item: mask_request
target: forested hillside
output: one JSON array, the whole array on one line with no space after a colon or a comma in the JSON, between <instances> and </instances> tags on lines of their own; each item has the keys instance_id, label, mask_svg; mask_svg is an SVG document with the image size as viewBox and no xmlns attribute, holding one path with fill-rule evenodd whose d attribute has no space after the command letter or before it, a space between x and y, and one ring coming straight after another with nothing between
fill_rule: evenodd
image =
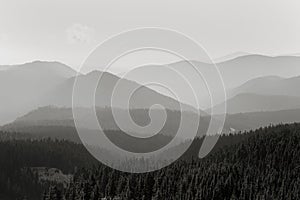
<instances>
[{"instance_id":1,"label":"forested hillside","mask_svg":"<svg viewBox=\"0 0 300 200\"><path fill-rule=\"evenodd\" d=\"M26 197L31 200L34 199L40 199L41 195L46 188L48 188L50 183L39 181L37 173L30 169L33 167L39 167L56 168L61 170L67 174L73 174L77 168L90 167L98 162L91 157L82 145L81 145L66 141L55 141L48 139L43 140L10 140L0 141L0 199L4 198L1 195L8 199L22 199Z\"/></svg>"},{"instance_id":2,"label":"forested hillside","mask_svg":"<svg viewBox=\"0 0 300 200\"><path fill-rule=\"evenodd\" d=\"M143 174L133 174L123 173L109 168L102 165L94 168L83 168L75 174L74 180L64 192L54 187L50 187L49 191L44 194L44 199L62 199L64 195L66 199L97 199L101 198L114 199L184 199L182 200L204 199L300 199L300 124L294 124L290 125L279 125L274 127L263 128L243 135L248 138L237 144L221 148L204 159L196 159L190 160L182 159L167 167L155 172Z\"/></svg>"},{"instance_id":3,"label":"forested hillside","mask_svg":"<svg viewBox=\"0 0 300 200\"><path fill-rule=\"evenodd\" d=\"M181 158L171 165L158 171L142 174L130 174L117 171L103 165L93 158L82 145L67 141L61 141L48 139L36 140L25 140L21 138L15 139L5 137L0 142L0 199L43 199L47 200L70 199L98 199L102 198L129 199L224 199L300 199L300 124L292 124L290 125L281 125L259 129L255 131L232 135L223 135L211 153L205 159L198 159L197 155L203 139L199 138L194 141L189 149ZM40 168L54 168L60 170L65 174L73 175L74 179L67 186L55 181L41 181L36 169ZM129 161L123 164L130 168L135 166ZM8 133L1 133L2 136Z\"/></svg>"}]
</instances>

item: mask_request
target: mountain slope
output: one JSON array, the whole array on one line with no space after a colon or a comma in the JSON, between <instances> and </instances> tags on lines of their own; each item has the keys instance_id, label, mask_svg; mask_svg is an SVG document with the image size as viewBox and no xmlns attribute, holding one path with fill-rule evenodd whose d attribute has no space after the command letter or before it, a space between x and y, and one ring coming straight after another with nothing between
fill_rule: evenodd
<instances>
[{"instance_id":1,"label":"mountain slope","mask_svg":"<svg viewBox=\"0 0 300 200\"><path fill-rule=\"evenodd\" d=\"M228 114L241 113L249 112L268 111L285 110L292 109L296 109L300 108L300 97L289 96L281 95L262 95L247 93L243 93L235 96L231 98L226 101L227 111ZM225 105L224 101L223 103L216 106L215 107L217 113L220 113L220 109ZM211 110L207 110L208 113Z\"/></svg>"},{"instance_id":2,"label":"mountain slope","mask_svg":"<svg viewBox=\"0 0 300 200\"><path fill-rule=\"evenodd\" d=\"M268 76L269 77L262 77L248 81L240 86L235 88L230 91L229 92L229 96L233 96L240 93L252 93L266 95L279 95L296 96L300 96L300 76L293 77L289 78L272 77Z\"/></svg>"},{"instance_id":3,"label":"mountain slope","mask_svg":"<svg viewBox=\"0 0 300 200\"><path fill-rule=\"evenodd\" d=\"M81 97L76 107L88 107L93 106L93 99L90 99L91 95L95 95L95 105L98 107L112 107L111 101L113 97L117 83L120 88L118 95L125 98L126 94L134 91L130 97L128 106L124 103L118 107L122 109L148 109L155 104L161 104L164 108L172 110L178 110L182 109L192 111L197 111L192 106L181 104L176 100L170 97L166 96L132 81L126 79L122 79L110 73L97 71L93 71L85 75L79 75L77 78L73 77L59 85L45 95L42 101L44 105L52 105L62 107L72 107L72 97L75 80L79 86L77 97ZM117 99L118 103L128 99Z\"/></svg>"},{"instance_id":4,"label":"mountain slope","mask_svg":"<svg viewBox=\"0 0 300 200\"><path fill-rule=\"evenodd\" d=\"M175 75L171 75L170 70L159 70L162 68L168 68L176 70L179 74L184 76L189 84L191 84L195 90L200 104L199 108L206 109L220 103L225 100L222 96L222 91L220 87L216 87L216 82L219 76L214 70L214 65L193 60L189 61L182 61L165 65L153 67L153 71L146 69L150 66L139 67L141 71L147 70L147 77L151 80L169 80L171 86L170 89L175 88L183 92L182 102L196 106L190 102L195 97L184 92L190 87ZM225 89L228 90L238 87L247 81L264 76L269 76L292 77L300 73L300 57L286 56L271 57L259 55L245 55L229 60L217 64L221 76L224 82ZM216 94L216 98L214 105L210 105L210 98L208 89ZM143 81L140 75L138 74L132 76L128 79L136 81L139 83ZM159 88L155 88L155 90L166 95L170 95L163 89ZM278 95L283 95L291 93L294 89L288 89L289 92L281 93L275 93ZM288 84L294 84L293 88L300 84L296 81ZM194 67L203 74L202 75L198 74ZM228 96L232 97L238 93L235 93ZM206 80L208 80L209 85L206 85ZM295 90L296 91L300 93L299 89ZM263 95L267 93L259 93ZM246 92L251 94L251 91Z\"/></svg>"},{"instance_id":5,"label":"mountain slope","mask_svg":"<svg viewBox=\"0 0 300 200\"><path fill-rule=\"evenodd\" d=\"M219 63L235 59L239 57L250 55L251 55L251 53L245 52L235 52L224 56L213 59L213 60L215 63Z\"/></svg>"},{"instance_id":6,"label":"mountain slope","mask_svg":"<svg viewBox=\"0 0 300 200\"><path fill-rule=\"evenodd\" d=\"M270 127L247 133L243 135L246 140L222 148L202 159L198 159L199 146L200 142L193 147L195 153L192 161L182 160L177 160L171 165L156 171L145 174L124 173L111 169L104 165L97 168L89 169L84 169L75 175L76 179L66 190L65 194L73 197L80 198L84 195L88 197L95 195L108 199L181 199L185 200L190 199L287 199L299 199L299 195L300 191L299 187L300 145L299 124L281 125L274 127ZM147 167L151 169L152 162L146 162L142 159L140 166L138 161L121 164L128 171L133 168L142 167ZM114 182L125 186L116 193ZM225 136L229 139L235 140L237 136ZM90 192L95 188L99 188L96 193ZM94 181L96 176L101 181ZM56 197L55 194L49 197Z\"/></svg>"},{"instance_id":7,"label":"mountain slope","mask_svg":"<svg viewBox=\"0 0 300 200\"><path fill-rule=\"evenodd\" d=\"M73 86L76 79L77 72L65 65L57 62L45 62L37 61L23 65L11 66L2 66L0 73L0 86L1 92L0 96L1 100L0 111L0 125L7 123L26 113L39 107L50 105L72 107L72 98ZM183 109L196 111L190 106L181 104L174 99L162 95L146 87L141 86L135 82L120 78L109 73L104 73L97 71L84 75L80 73L76 81L80 83L80 97L83 97L79 106L88 107L94 104L88 97L93 96L93 86L97 85L96 94L96 105L102 107L110 107L114 87L120 82L121 94L124 95L136 88L139 88L133 94L129 104L129 108L148 108L154 104L162 104L166 109L179 110L181 105ZM102 78L97 87L98 79L101 74ZM123 102L121 98L118 102Z\"/></svg>"},{"instance_id":8,"label":"mountain slope","mask_svg":"<svg viewBox=\"0 0 300 200\"><path fill-rule=\"evenodd\" d=\"M243 113L231 114L227 115L225 123L227 126L233 128L231 129L237 131L254 130L260 127L265 127L271 125L275 125L285 123L292 123L296 122L299 123L300 121L300 109L295 109L291 110L283 110L277 111L261 112Z\"/></svg>"},{"instance_id":9,"label":"mountain slope","mask_svg":"<svg viewBox=\"0 0 300 200\"><path fill-rule=\"evenodd\" d=\"M61 136L57 137L57 132L64 132L64 131L56 131L51 135L51 129L58 130L60 126L65 132L70 132L70 128L74 129L74 140L77 141L78 136L74 128L75 125L71 108L62 108L50 106L42 107L32 111L23 116L18 118L13 122L0 127L0 130L11 132L24 132L47 133L47 135L55 138L62 138ZM183 130L190 130L193 125L198 118L196 113L185 111L181 113L177 110L166 110L166 122L161 126L159 126L159 134L167 136L174 136L177 132L182 118L188 119L186 124L181 126ZM96 111L99 123L103 131L121 131L112 114L112 110L108 107L105 108L97 107ZM133 121L140 126L145 126L150 123L155 123L155 116L161 115L164 111L159 109L152 110L152 121L150 121L149 113L149 109L131 109L129 111ZM92 120L89 114L90 110L89 108L74 108L79 109L82 114L82 118L79 119L85 123L80 128L87 130L95 131L90 124ZM198 131L198 135L203 135L206 131L211 118L207 116L201 116ZM151 135L154 133L141 132L137 132L129 128L130 126L124 128L129 132L137 136L146 135ZM120 117L123 117L122 114L128 111L124 109L116 109ZM187 132L185 136L186 138L190 138L192 133ZM228 131L230 128L225 126L224 131ZM69 139L71 135L66 135L65 139Z\"/></svg>"},{"instance_id":10,"label":"mountain slope","mask_svg":"<svg viewBox=\"0 0 300 200\"><path fill-rule=\"evenodd\" d=\"M72 112L70 108L64 108L44 107L33 111L19 118L13 122L2 127L0 129L10 132L23 132L46 133L50 136L57 138L64 138L52 132L60 132L71 133L74 126ZM231 131L241 131L254 129L272 124L289 123L300 122L300 109L294 109L292 110L286 110L263 112L240 113L236 114L228 114L226 117L224 131L227 132L231 129ZM98 115L100 121L103 121L103 125L105 129L113 131L120 130L110 117L108 108L104 109L98 108L97 111L103 114ZM172 132L175 132L178 125L178 119L176 113L172 112L173 113L170 117L164 129L163 135L172 135ZM133 118L139 124L150 121L147 115L148 110L132 110ZM208 116L203 116L200 120L199 136L205 131L210 120ZM63 136L67 139L72 138L70 134ZM185 115L190 115L191 121L193 118L190 112ZM76 135L75 139L77 142L77 134L74 129L74 134ZM213 118L218 119L218 114ZM87 123L88 126L88 120L86 117ZM59 129L63 130L65 131L59 131ZM81 111L84 112L85 108ZM58 130L56 131L50 131L52 130Z\"/></svg>"},{"instance_id":11,"label":"mountain slope","mask_svg":"<svg viewBox=\"0 0 300 200\"><path fill-rule=\"evenodd\" d=\"M248 55L240 57L235 59L217 64L218 65L222 75L223 75L225 84L226 84L227 88L234 88L244 83L245 81L264 76L278 76L287 78L288 77L292 77L300 73L300 57L292 56L282 56L272 57L260 55Z\"/></svg>"},{"instance_id":12,"label":"mountain slope","mask_svg":"<svg viewBox=\"0 0 300 200\"><path fill-rule=\"evenodd\" d=\"M253 79L264 76L273 76L288 77L292 77L300 73L300 57L294 56L282 56L272 57L260 55L244 55L246 56L241 56L234 59L222 62L217 64L226 87L228 89L237 87L245 82L245 81ZM196 61L191 61L193 65L194 65L201 71L202 69L204 72L207 68L212 67L212 65L203 63ZM186 62L182 61L168 65L174 67L178 69L190 65Z\"/></svg>"},{"instance_id":13,"label":"mountain slope","mask_svg":"<svg viewBox=\"0 0 300 200\"><path fill-rule=\"evenodd\" d=\"M69 67L61 63L57 62L49 62L35 61L37 62L28 63L21 65L1 66L2 70L0 70L0 97L1 101L0 108L0 124L3 124L13 120L18 116L22 115L31 110L35 108L39 105L39 98L47 91L71 77L77 73Z\"/></svg>"}]
</instances>

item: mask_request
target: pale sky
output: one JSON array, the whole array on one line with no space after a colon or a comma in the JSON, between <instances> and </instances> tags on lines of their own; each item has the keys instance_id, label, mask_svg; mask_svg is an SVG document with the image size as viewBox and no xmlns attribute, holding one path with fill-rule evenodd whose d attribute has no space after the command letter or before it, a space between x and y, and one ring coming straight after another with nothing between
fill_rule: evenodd
<instances>
[{"instance_id":1,"label":"pale sky","mask_svg":"<svg viewBox=\"0 0 300 200\"><path fill-rule=\"evenodd\" d=\"M77 69L87 56L97 45L111 36L123 31L141 27L159 27L173 29L188 35L204 46L211 57L216 58L239 51L269 55L277 55L296 54L300 53L300 0L228 0L224 1L220 0L184 0L180 1L172 0L153 0L149 1L135 0L122 1L110 0L106 1L98 0L23 0L0 0L0 65L23 63L35 60L53 60L62 62Z\"/></svg>"}]
</instances>

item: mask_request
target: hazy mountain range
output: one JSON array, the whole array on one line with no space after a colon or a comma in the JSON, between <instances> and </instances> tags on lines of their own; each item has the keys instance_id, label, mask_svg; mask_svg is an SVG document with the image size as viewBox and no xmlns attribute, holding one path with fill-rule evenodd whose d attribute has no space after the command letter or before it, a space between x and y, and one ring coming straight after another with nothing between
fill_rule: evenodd
<instances>
[{"instance_id":1,"label":"hazy mountain range","mask_svg":"<svg viewBox=\"0 0 300 200\"><path fill-rule=\"evenodd\" d=\"M273 124L300 122L300 108L298 109L273 111L241 113L233 114L227 114L225 123L224 132L233 132L249 130ZM74 127L72 111L70 108L49 107L44 107L34 110L23 116L18 118L13 122L1 127L0 129L12 132L13 131L22 131L36 127L43 128L52 127ZM112 119L108 108L98 108L96 111L103 114L98 116L98 120L103 123L103 128L107 130L115 131L119 129ZM166 135L170 135L170 132L175 132L178 127L178 118L179 114L173 111L165 125L165 129L161 132ZM149 118L146 114L147 110L138 110L132 110L134 120L139 124L149 122ZM211 116L202 116L199 131L199 135L206 130ZM193 114L187 112L184 114L192 120L193 118ZM87 126L83 128L88 129L88 119L81 119L86 120ZM81 111L84 113L86 109L81 107ZM218 119L218 114L213 118Z\"/></svg>"},{"instance_id":2,"label":"hazy mountain range","mask_svg":"<svg viewBox=\"0 0 300 200\"><path fill-rule=\"evenodd\" d=\"M300 84L300 78L295 76L300 75L300 58L291 56L270 57L257 55L246 55L225 61L217 64L220 71L223 77L227 92L228 99L227 103L228 113L230 114L251 112L273 114L281 114L273 111L286 110L292 110L300 108L300 92L298 87ZM0 66L0 77L1 99L0 110L1 114L0 119L0 124L5 124L9 122L13 122L16 118L23 116L28 117L27 113L34 111L39 107L52 106L70 108L72 103L72 96L73 86L77 72L65 65L57 62L45 62L38 61L16 66ZM142 78L133 76L128 80L106 72L93 71L87 74L80 74L77 79L81 84L80 94L82 98L81 104L77 107L85 107L91 104L90 99L85 98L91 91L92 86L98 81L99 75L104 76L96 90L95 98L97 107L102 108L109 107L113 88L119 80L121 83L121 91L125 93L133 88L139 87L138 92L133 95L129 108L133 110L143 109L147 109L153 104L157 103L162 105L171 111L178 111L180 107L180 103L166 93L156 88L151 88L145 87L139 84ZM199 79L188 67L188 62L183 61L181 62L173 63L167 66L177 70L187 76L192 84L196 86ZM163 79L173 80L172 87L179 89L184 91L186 86L179 81L174 80L168 74L160 73L148 73L149 78L156 76ZM197 67L208 75L211 80L214 76L209 76L211 65L195 61L190 61ZM189 106L189 96L185 96L181 105L187 113L195 111L193 105ZM62 120L69 120L69 122L64 121L62 124L72 123L72 117L61 117L64 116L59 110L60 117L56 118ZM237 126L229 120L226 126L227 129L231 128L235 129ZM288 118L291 122L299 120L296 116ZM198 89L202 92L204 84L199 83ZM49 114L39 116L39 122ZM204 92L198 93L203 97L208 98ZM229 119L233 119L235 115L229 115ZM151 66L155 69L164 66ZM241 127L236 130L241 130L246 129ZM53 123L52 119L46 123ZM265 123L274 123L270 120ZM204 99L203 103L204 107L206 103ZM220 100L219 104L224 103ZM33 116L31 112L29 116Z\"/></svg>"},{"instance_id":3,"label":"hazy mountain range","mask_svg":"<svg viewBox=\"0 0 300 200\"><path fill-rule=\"evenodd\" d=\"M269 76L256 78L249 81L248 81L240 86L228 91L229 98L231 95L231 97L241 93L252 93L264 95L277 95L296 96L300 97L300 90L299 86L300 84L300 76L295 75L289 78L284 78L277 76Z\"/></svg>"},{"instance_id":4,"label":"hazy mountain range","mask_svg":"<svg viewBox=\"0 0 300 200\"><path fill-rule=\"evenodd\" d=\"M276 76L267 76L265 77L261 77L250 80L238 87L231 89L227 91L228 96L227 105L227 113L240 113L247 112L270 111L291 109L295 109L300 108L300 76L297 76L289 78L284 78ZM220 110L220 106L224 106L225 101L220 104L215 106L216 110ZM209 112L209 110L206 111Z\"/></svg>"},{"instance_id":5,"label":"hazy mountain range","mask_svg":"<svg viewBox=\"0 0 300 200\"><path fill-rule=\"evenodd\" d=\"M258 55L245 55L238 57L233 57L233 59L218 63L217 66L222 77L227 94L229 98L241 93L255 93L265 95L290 95L295 96L294 92L298 91L299 80L296 78L290 78L300 74L300 57L294 56L283 56L273 57ZM221 88L217 86L219 80L215 70L213 70L215 66L214 65L197 61L179 61L181 62L172 63L168 65L156 66L149 66L139 67L145 69L140 69L141 73L134 73L127 78L131 79L139 83L143 83L145 74L149 80L167 80L171 88L177 88L183 95L182 102L195 106L191 101L194 97L193 94L184 91L189 87L178 77L170 78L170 70L162 70L162 68L170 68L175 70L186 77L188 81L196 91L197 97L200 101L200 109L207 109L211 107L209 93L207 87L216 95L214 105L222 103L224 100L223 95L217 95L222 93ZM158 88L153 88L162 94L169 95L164 89ZM244 84L249 85L247 84L253 85L252 89L244 90ZM282 79L282 82L279 81L275 84L271 83L278 79ZM199 75L197 71L200 71L203 76ZM268 85L273 86L272 90ZM143 77L144 70L146 72ZM206 80L209 85L206 85Z\"/></svg>"},{"instance_id":6,"label":"hazy mountain range","mask_svg":"<svg viewBox=\"0 0 300 200\"><path fill-rule=\"evenodd\" d=\"M0 90L1 91L0 96L1 101L0 106L0 124L2 124L13 120L17 117L25 114L25 113L42 105L40 101L40 97L41 97L54 87L62 83L68 79L76 75L76 72L71 68L61 63L55 62L47 62L35 61L37 62L27 63L22 65L2 66L0 68Z\"/></svg>"},{"instance_id":7,"label":"hazy mountain range","mask_svg":"<svg viewBox=\"0 0 300 200\"><path fill-rule=\"evenodd\" d=\"M18 117L23 115L30 111L42 106L52 105L64 107L72 107L72 96L73 86L75 79L76 72L69 67L60 63L54 62L42 62L39 61L18 66L4 66L0 73L1 100L0 109L1 114L0 119L0 125L12 121ZM121 78L109 73L103 73L96 70L85 75L81 74L76 78L81 87L80 94L83 98L80 106L89 106L93 103L87 98L88 94L93 92L93 86L97 84L99 76L102 75L103 77L96 91L96 106L105 107L109 107L113 89L115 85ZM147 108L154 103L158 103L163 105L169 109L180 110L179 102L169 97L160 94L146 87L144 87L132 81L121 79L121 91L125 93L134 88L140 88L135 93L130 103L130 108ZM190 110L194 109L190 106L182 105L184 109Z\"/></svg>"},{"instance_id":8,"label":"hazy mountain range","mask_svg":"<svg viewBox=\"0 0 300 200\"><path fill-rule=\"evenodd\" d=\"M300 108L300 97L291 96L283 95L264 95L253 93L240 93L226 101L226 105L227 109L226 110L228 114L241 113L253 112L268 111L275 111L282 110L295 109ZM223 105L224 107L225 102L222 103L215 106L216 113L223 113L221 112ZM210 109L206 110L209 114L210 110Z\"/></svg>"}]
</instances>

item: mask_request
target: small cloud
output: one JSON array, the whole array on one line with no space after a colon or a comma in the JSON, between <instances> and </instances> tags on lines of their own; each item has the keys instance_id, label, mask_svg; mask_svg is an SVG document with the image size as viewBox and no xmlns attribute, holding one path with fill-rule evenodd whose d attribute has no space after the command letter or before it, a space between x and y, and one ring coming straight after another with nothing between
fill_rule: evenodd
<instances>
[{"instance_id":1,"label":"small cloud","mask_svg":"<svg viewBox=\"0 0 300 200\"><path fill-rule=\"evenodd\" d=\"M74 24L66 30L67 35L67 39L69 43L73 44L80 43L90 43L92 40L94 36L94 29L90 27L80 24Z\"/></svg>"}]
</instances>

